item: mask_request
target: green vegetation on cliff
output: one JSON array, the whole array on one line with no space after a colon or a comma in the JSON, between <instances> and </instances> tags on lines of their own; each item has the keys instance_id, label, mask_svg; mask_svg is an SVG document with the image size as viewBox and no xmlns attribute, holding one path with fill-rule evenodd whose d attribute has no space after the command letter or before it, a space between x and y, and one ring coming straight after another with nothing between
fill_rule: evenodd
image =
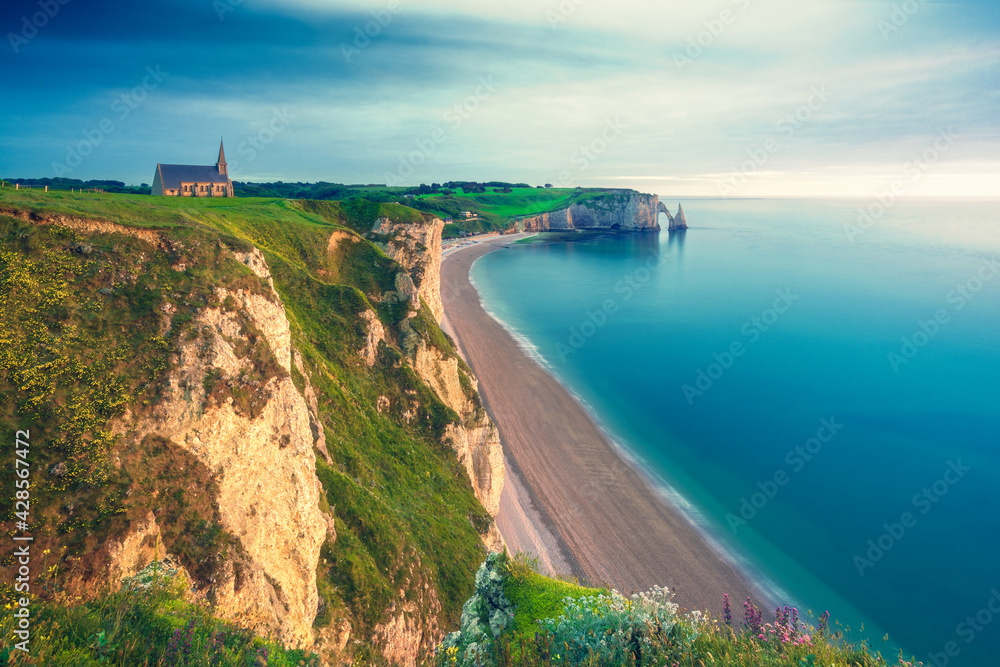
<instances>
[{"instance_id":1,"label":"green vegetation on cliff","mask_svg":"<svg viewBox=\"0 0 1000 667\"><path fill-rule=\"evenodd\" d=\"M104 593L89 601L64 603L42 602L33 609L30 655L5 642L0 649L0 665L51 665L81 667L112 665L123 667L175 667L179 666L234 667L320 667L319 657L302 650L287 650L278 643L257 637L245 629L214 617L208 605L184 601L184 592L189 582L168 564L155 563L124 583L120 591ZM0 636L13 638L17 620L7 615L0 618Z\"/></svg>"},{"instance_id":2,"label":"green vegetation on cliff","mask_svg":"<svg viewBox=\"0 0 1000 667\"><path fill-rule=\"evenodd\" d=\"M323 545L318 570L320 602L317 631L349 621L354 639L345 650L361 661L376 662L375 631L402 597L418 607L414 615L453 626L472 587L467 577L484 555L480 539L491 524L453 450L442 442L445 427L459 419L418 377L400 343L405 334L421 336L454 354L450 341L432 324L408 319L408 304L393 295L401 267L363 235L379 217L419 225L426 215L401 205L366 202L292 202L281 199L188 199L0 189L0 235L0 397L0 450L11 461L15 430L31 429L33 461L31 526L42 572L32 590L50 605L77 594L93 598L102 576L90 556L151 510L162 525L165 547L202 587L227 560L239 559L239 540L221 528L210 472L183 448L166 439L152 439L128 448L110 427L114 418L147 415L163 400L163 380L177 362L179 345L200 335L191 323L201 309L231 307L214 296L217 287L269 295L269 287L232 254L261 249L291 326L292 342L316 396L330 462L317 455L317 474L323 486L322 508L335 516L336 538ZM206 393L222 392L248 411L267 397L240 394L278 372L266 347L248 345L243 351L257 374L233 389L206 375ZM363 312L373 310L387 333L371 368L360 357L367 333ZM3 476L4 534L14 535L13 479ZM60 216L117 223L126 231L40 222ZM3 566L12 563L10 540L0 551ZM293 367L292 379L301 392L307 379ZM4 604L13 597L9 586L2 591ZM331 244L334 233L351 241Z\"/></svg>"},{"instance_id":3,"label":"green vegetation on cliff","mask_svg":"<svg viewBox=\"0 0 1000 667\"><path fill-rule=\"evenodd\" d=\"M846 642L842 628L829 628L829 614L821 614L816 627L806 624L795 608L776 609L774 621L764 622L764 612L748 601L741 609L731 609L727 598L720 616L703 611L684 612L674 603L671 591L660 588L626 597L614 591L584 587L538 574L533 560L491 553L475 575L475 593L464 605L460 630L448 635L436 653L437 667L510 667L515 666L614 667L668 666L682 667L915 667L902 657L889 661L865 645Z\"/></svg>"}]
</instances>

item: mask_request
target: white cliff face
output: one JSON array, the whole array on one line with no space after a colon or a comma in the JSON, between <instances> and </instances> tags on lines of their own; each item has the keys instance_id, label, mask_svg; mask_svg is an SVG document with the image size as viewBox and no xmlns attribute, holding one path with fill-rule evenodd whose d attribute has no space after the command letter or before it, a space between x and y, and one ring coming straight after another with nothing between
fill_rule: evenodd
<instances>
[{"instance_id":1,"label":"white cliff face","mask_svg":"<svg viewBox=\"0 0 1000 667\"><path fill-rule=\"evenodd\" d=\"M486 510L494 517L499 509L499 500L504 480L503 454L497 429L478 402L473 400L462 386L462 376L471 391L478 392L478 385L473 375L460 368L457 357L447 358L436 348L422 341L412 351L415 370L445 404L461 417L460 423L447 426L445 440L454 450L468 473L477 497ZM442 221L437 218L426 224L395 223L382 218L373 229L374 233L392 236L385 247L388 254L405 268L419 285L416 293L430 308L437 323L444 317L440 293L441 245ZM384 334L369 318L369 342L362 354L367 360L373 340ZM498 531L492 531L485 540L488 546L495 548L503 544ZM405 295L410 293L397 275L397 290Z\"/></svg>"},{"instance_id":2,"label":"white cliff face","mask_svg":"<svg viewBox=\"0 0 1000 667\"><path fill-rule=\"evenodd\" d=\"M138 442L149 434L167 438L192 454L215 475L218 488L217 503L223 529L240 541L247 562L226 561L222 572L202 591L221 616L262 631L275 633L287 646L312 647L312 624L318 609L316 574L320 548L327 536L327 522L319 508L320 484L315 474L314 439L307 403L291 382L291 340L288 322L277 293L266 296L218 289L220 301L232 296L238 307L232 312L217 308L204 308L194 320L202 335L180 343L176 365L167 379L166 398L155 408L152 416L134 422L127 414L117 427L126 437ZM241 358L236 348L250 334L243 322L251 322L262 335L281 370L262 381L247 381L253 371L251 358ZM240 258L259 276L270 280L263 257L257 249ZM239 387L253 396L252 410L240 409L225 387ZM211 372L222 384L223 390L206 396L206 376ZM127 536L120 549L131 556L133 539ZM145 523L136 532L147 536L157 529ZM133 558L122 569L136 567L143 558Z\"/></svg>"},{"instance_id":3,"label":"white cliff face","mask_svg":"<svg viewBox=\"0 0 1000 667\"><path fill-rule=\"evenodd\" d=\"M293 360L296 369L304 379L305 385L303 394L308 406L311 430L315 446L328 464L332 464L332 459L327 448L325 431L319 413L318 397L310 381L308 372L306 370L301 356L297 351L293 351Z\"/></svg>"},{"instance_id":4,"label":"white cliff face","mask_svg":"<svg viewBox=\"0 0 1000 667\"><path fill-rule=\"evenodd\" d=\"M516 223L519 231L593 230L654 231L659 230L658 216L661 211L658 196L634 192L628 193L609 193L603 197L572 204L565 208L521 219Z\"/></svg>"},{"instance_id":5,"label":"white cliff face","mask_svg":"<svg viewBox=\"0 0 1000 667\"><path fill-rule=\"evenodd\" d=\"M503 454L497 429L483 409L463 389L460 374L465 375L470 387L475 391L479 391L475 378L459 367L457 356L445 359L439 350L424 343L417 349L414 367L417 372L447 406L463 418L460 424L451 424L446 428L445 439L455 451L460 461L467 471L476 495L483 507L493 516L497 515L504 478Z\"/></svg>"},{"instance_id":6,"label":"white cliff face","mask_svg":"<svg viewBox=\"0 0 1000 667\"><path fill-rule=\"evenodd\" d=\"M443 636L437 621L441 606L431 582L421 580L421 562L415 551L411 556L408 576L405 580L406 588L400 588L397 592L397 598L389 605L387 620L374 628L374 644L391 665L403 667L416 667L421 653L429 653L441 640Z\"/></svg>"},{"instance_id":7,"label":"white cliff face","mask_svg":"<svg viewBox=\"0 0 1000 667\"><path fill-rule=\"evenodd\" d=\"M391 237L386 244L379 244L390 257L406 268L417 287L418 296L427 304L434 316L436 322L440 322L444 313L440 295L441 235L444 225L443 221L437 218L423 224L413 223L399 223L383 218L378 221L372 231L376 234L387 235Z\"/></svg>"},{"instance_id":8,"label":"white cliff face","mask_svg":"<svg viewBox=\"0 0 1000 667\"><path fill-rule=\"evenodd\" d=\"M385 329L375 312L371 310L367 310L361 313L361 318L365 321L366 331L366 339L365 346L361 349L360 354L368 367L374 366L377 358L379 344L385 341Z\"/></svg>"}]
</instances>

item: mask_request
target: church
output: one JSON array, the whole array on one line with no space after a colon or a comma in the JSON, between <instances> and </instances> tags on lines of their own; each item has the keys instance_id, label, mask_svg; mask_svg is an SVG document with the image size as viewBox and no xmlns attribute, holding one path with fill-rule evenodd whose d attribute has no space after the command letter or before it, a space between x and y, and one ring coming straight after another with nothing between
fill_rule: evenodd
<instances>
[{"instance_id":1,"label":"church","mask_svg":"<svg viewBox=\"0 0 1000 667\"><path fill-rule=\"evenodd\" d=\"M157 164L152 185L152 195L191 197L234 197L233 183L228 176L223 145L220 140L218 160L214 166L179 165L173 164Z\"/></svg>"}]
</instances>

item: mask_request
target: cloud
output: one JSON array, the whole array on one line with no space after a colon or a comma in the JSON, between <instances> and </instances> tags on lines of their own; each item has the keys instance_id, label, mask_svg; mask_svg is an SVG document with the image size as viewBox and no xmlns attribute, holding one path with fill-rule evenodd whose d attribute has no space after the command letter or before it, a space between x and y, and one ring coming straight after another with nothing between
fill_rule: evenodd
<instances>
[{"instance_id":1,"label":"cloud","mask_svg":"<svg viewBox=\"0 0 1000 667\"><path fill-rule=\"evenodd\" d=\"M832 164L861 173L890 171L942 127L953 126L965 139L948 158L963 161L954 173L995 173L991 160L1000 144L996 119L1000 24L994 4L926 3L888 36L880 24L893 18L893 3L822 0L718 0L707 3L569 0L391 2L387 0L330 3L317 0L229 0L222 21L211 1L145 2L70 3L20 52L0 55L0 66L19 75L6 84L7 104L0 112L0 170L5 175L44 175L74 141L110 113L111 104L141 81L146 65L160 66L171 74L79 169L79 175L141 180L155 161L194 159L223 133L235 148L265 124L275 108L290 108L296 119L247 166L255 176L300 180L379 182L438 127L446 135L413 173L414 182L468 178L552 182L567 169L580 184L600 184L625 173L681 187L710 183L709 175L727 173L772 136L782 143L751 187L804 189L806 181L847 188L845 179L828 170ZM573 167L573 156L599 136L604 123L617 118L627 127L585 170ZM482 76L498 84L456 127L446 116L474 96ZM781 121L801 111L817 86L830 90L830 99L819 105L786 136ZM34 4L21 2L10 15L10 26Z\"/></svg>"}]
</instances>

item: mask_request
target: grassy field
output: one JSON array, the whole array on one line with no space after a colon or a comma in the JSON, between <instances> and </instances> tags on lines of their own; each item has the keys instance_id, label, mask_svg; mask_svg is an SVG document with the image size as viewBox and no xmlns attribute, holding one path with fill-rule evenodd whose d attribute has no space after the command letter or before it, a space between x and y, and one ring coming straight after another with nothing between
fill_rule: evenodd
<instances>
[{"instance_id":1,"label":"grassy field","mask_svg":"<svg viewBox=\"0 0 1000 667\"><path fill-rule=\"evenodd\" d=\"M598 189L541 188L517 187L506 193L488 187L484 193L468 193L456 188L450 195L434 194L416 195L411 199L403 198L409 188L389 188L382 186L352 186L341 193L350 196L342 201L305 200L307 205L289 207L289 199L277 197L199 198L175 198L117 194L115 200L109 200L108 195L54 191L0 189L0 208L7 202L15 202L24 208L41 207L67 215L112 217L132 225L174 226L206 221L213 227L230 217L229 225L257 217L300 222L310 217L302 213L324 207L350 212L375 207L394 215L414 215L414 207L426 214L455 220L443 230L445 238L458 237L462 232L475 233L504 230L518 218L560 209L575 203L601 197L604 191ZM466 210L476 214L477 219L467 220L462 215Z\"/></svg>"},{"instance_id":2,"label":"grassy field","mask_svg":"<svg viewBox=\"0 0 1000 667\"><path fill-rule=\"evenodd\" d=\"M515 219L567 207L571 204L591 198L598 193L576 189L554 188L512 188L510 193L494 192L492 187L483 193L473 193L457 192L451 195L419 195L415 198L416 206L441 217L452 217L456 223L446 227L446 237L458 236L462 231L475 233L505 229ZM466 221L462 216L463 210L478 214L479 220Z\"/></svg>"}]
</instances>

